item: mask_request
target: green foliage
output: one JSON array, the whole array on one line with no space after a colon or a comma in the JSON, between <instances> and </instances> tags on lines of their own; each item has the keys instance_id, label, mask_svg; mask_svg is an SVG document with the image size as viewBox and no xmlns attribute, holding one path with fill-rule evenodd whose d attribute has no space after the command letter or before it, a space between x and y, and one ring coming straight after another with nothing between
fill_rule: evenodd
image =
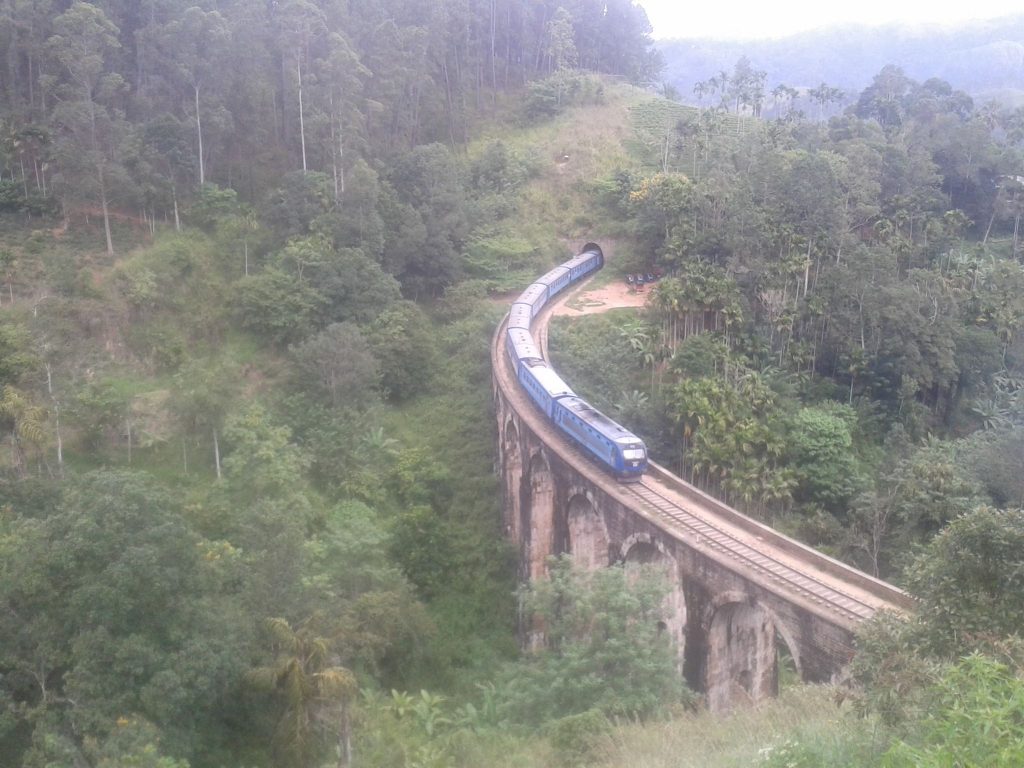
<instances>
[{"instance_id":1,"label":"green foliage","mask_svg":"<svg viewBox=\"0 0 1024 768\"><path fill-rule=\"evenodd\" d=\"M858 475L851 430L856 423L856 415L851 408L836 404L829 408L817 407L800 409L791 420L787 442L787 460L794 466L798 487L794 494L795 498L818 503L833 511L842 510L857 491L861 481Z\"/></svg>"},{"instance_id":2,"label":"green foliage","mask_svg":"<svg viewBox=\"0 0 1024 768\"><path fill-rule=\"evenodd\" d=\"M560 318L553 318L549 332L551 353L557 370L594 404L600 408L610 410L612 405L619 401L622 390L632 386L641 386L646 377L638 378L637 357L628 339L620 333L621 321L614 313L598 315L573 322Z\"/></svg>"},{"instance_id":3,"label":"green foliage","mask_svg":"<svg viewBox=\"0 0 1024 768\"><path fill-rule=\"evenodd\" d=\"M396 401L405 400L422 391L429 380L435 358L434 339L422 310L412 302L401 302L381 313L366 331L366 338L380 366L382 384L388 397Z\"/></svg>"},{"instance_id":4,"label":"green foliage","mask_svg":"<svg viewBox=\"0 0 1024 768\"><path fill-rule=\"evenodd\" d=\"M0 349L3 419L20 474L52 472L68 481L3 482L0 545L0 763L36 768L70 765L221 768L320 761L318 750L270 750L269 735L287 712L292 724L338 722L339 710L241 694L242 668L299 668L280 688L311 682L322 639L333 658L373 685L432 689L371 704L358 713L357 765L512 765L525 751L539 763L608 761L607 716L657 711L679 691L654 693L653 656L639 655L639 686L609 693L595 687L621 679L626 643L577 635L525 662L503 701L506 715L533 696L552 719L550 744L524 747L503 725L494 688L468 703L464 694L512 649L511 549L500 542L492 459L488 341L499 310L485 290L518 288L551 262L558 240L593 228L622 235L609 257L666 269L645 322L554 331L568 378L727 498L761 511L791 510L836 546L883 571L982 498L976 480L998 504L1020 505L1018 391L1022 316L1017 215L1018 123L1009 112L979 109L940 80L917 84L887 70L861 100L866 121L847 115L826 125L777 123L647 99L632 111L637 161L595 186L590 170L617 157L630 94L572 70L609 71L642 83L656 65L640 6L586 1L558 11L537 3L506 12L447 1L437 14L388 0L377 3L240 3L139 15L125 4L4 5L0 148L0 210L63 217L0 243L4 283ZM966 588L935 599L943 644L984 623L969 610L1014 604L975 554L956 553ZM954 451L929 446L886 456L868 444L872 422L902 421L914 439L985 428ZM743 60L711 94L755 113L764 77ZM321 609L304 654L289 654L281 637L260 647L249 634L269 616L281 616L294 636ZM167 485L124 472L74 478L74 467L125 461L126 435ZM915 671L918 625L874 659L880 672ZM141 244L115 262L91 247L104 209L117 238ZM645 637L638 626L586 605L578 623ZM525 111L560 118L512 137L505 116ZM800 734L792 742L824 764L855 764ZM917 693L882 681L875 692L913 707ZM587 200L597 185L608 191L610 217L599 218ZM884 468L871 491L853 497L872 461ZM215 482L209 457L221 437L225 476ZM610 95L615 109L566 114L568 104L595 106ZM399 298L446 297L429 314ZM823 109L835 96L824 83L808 94ZM377 373L399 409L376 402ZM523 103L501 85L532 83ZM213 234L167 233L182 222ZM972 589L991 589L1000 597L975 603ZM842 397L857 418L821 397Z\"/></svg>"},{"instance_id":5,"label":"green foliage","mask_svg":"<svg viewBox=\"0 0 1024 768\"><path fill-rule=\"evenodd\" d=\"M228 450L224 463L229 489L240 497L249 500L300 497L305 489L302 483L303 471L308 461L298 447L291 442L291 431L288 427L274 424L265 410L258 405L253 405L228 420L223 431Z\"/></svg>"},{"instance_id":6,"label":"green foliage","mask_svg":"<svg viewBox=\"0 0 1024 768\"><path fill-rule=\"evenodd\" d=\"M266 626L275 657L270 665L251 670L247 677L253 687L271 694L277 701L276 725L272 739L275 762L287 768L300 768L323 761L331 751L348 749L349 731L348 706L359 690L356 678L350 670L332 663L332 640L319 634L314 621L308 621L294 628L284 619L275 618L267 621Z\"/></svg>"},{"instance_id":7,"label":"green foliage","mask_svg":"<svg viewBox=\"0 0 1024 768\"><path fill-rule=\"evenodd\" d=\"M719 485L734 502L768 504L789 501L794 483L793 470L780 464L785 448L779 415L774 410L775 397L762 376L753 371L739 369L733 377L724 382L716 378L686 379L675 384L667 394L667 409L677 428L685 462L696 478Z\"/></svg>"},{"instance_id":8,"label":"green foliage","mask_svg":"<svg viewBox=\"0 0 1024 768\"><path fill-rule=\"evenodd\" d=\"M277 268L269 268L261 273L243 278L236 283L234 289L234 304L244 327L278 345L299 341L309 333L316 317L323 306L324 298L320 293L301 280Z\"/></svg>"},{"instance_id":9,"label":"green foliage","mask_svg":"<svg viewBox=\"0 0 1024 768\"><path fill-rule=\"evenodd\" d=\"M281 243L295 237L301 237L311 233L312 224L316 219L330 210L331 202L328 177L322 173L304 173L296 171L285 176L283 185L270 193L265 203L263 218Z\"/></svg>"},{"instance_id":10,"label":"green foliage","mask_svg":"<svg viewBox=\"0 0 1024 768\"><path fill-rule=\"evenodd\" d=\"M472 160L469 171L470 182L477 192L506 195L519 189L527 179L536 174L537 169L531 158L523 156L521 152L510 148L500 139L488 143L478 155Z\"/></svg>"},{"instance_id":11,"label":"green foliage","mask_svg":"<svg viewBox=\"0 0 1024 768\"><path fill-rule=\"evenodd\" d=\"M105 471L86 475L68 485L58 508L44 519L5 519L2 541L3 589L0 601L23 617L0 623L4 651L5 689L28 705L18 716L37 728L37 748L58 743L43 735L60 733L70 723L59 702L68 698L76 700L75 724L89 734L108 735L119 727L115 721L126 713L138 713L158 726L177 752L192 748L186 733L194 735L215 708L224 682L237 674L243 628L226 620L233 611L217 609L206 599L196 599L202 591L202 567L196 539L188 529L175 502L148 478L137 473ZM151 752L139 744L138 759ZM60 550L59 559L46 554ZM39 686L51 688L47 697Z\"/></svg>"},{"instance_id":12,"label":"green foliage","mask_svg":"<svg viewBox=\"0 0 1024 768\"><path fill-rule=\"evenodd\" d=\"M212 231L225 222L236 212L238 204L237 193L231 188L222 188L215 184L208 183L201 186L198 195L189 210L189 217L198 226L207 231Z\"/></svg>"},{"instance_id":13,"label":"green foliage","mask_svg":"<svg viewBox=\"0 0 1024 768\"><path fill-rule=\"evenodd\" d=\"M351 323L331 324L319 333L292 349L298 382L303 386L327 399L332 407L345 407L359 409L372 402L375 397L379 379L377 364L366 341L356 325Z\"/></svg>"},{"instance_id":14,"label":"green foliage","mask_svg":"<svg viewBox=\"0 0 1024 768\"><path fill-rule=\"evenodd\" d=\"M885 765L945 765L935 761L941 755L959 755L964 764L1012 765L1016 756L1007 763L999 762L1008 744L1020 744L1019 718L1006 720L1009 712L1020 712L1020 639L1015 636L1021 625L1020 587L1016 564L1021 543L1021 512L979 508L951 522L915 561L909 572L909 587L921 597L918 611L911 618L882 615L862 626L852 672L861 685L862 705L896 728L903 738L887 755ZM995 659L1009 662L1011 670Z\"/></svg>"},{"instance_id":15,"label":"green foliage","mask_svg":"<svg viewBox=\"0 0 1024 768\"><path fill-rule=\"evenodd\" d=\"M466 205L462 176L454 158L444 145L435 143L417 147L397 158L388 180L394 189L395 204L389 212L392 236L386 240L385 267L399 279L407 296L435 295L455 280L459 273L458 254L467 237L469 224L466 215Z\"/></svg>"},{"instance_id":16,"label":"green foliage","mask_svg":"<svg viewBox=\"0 0 1024 768\"><path fill-rule=\"evenodd\" d=\"M391 554L409 580L415 585L422 596L427 599L440 596L450 581L450 571L454 557L451 530L429 507L414 507L402 512L391 524Z\"/></svg>"},{"instance_id":17,"label":"green foliage","mask_svg":"<svg viewBox=\"0 0 1024 768\"><path fill-rule=\"evenodd\" d=\"M32 347L32 339L28 329L22 324L10 319L4 319L0 324L0 383L7 384L16 384L24 377L38 370L41 362Z\"/></svg>"},{"instance_id":18,"label":"green foliage","mask_svg":"<svg viewBox=\"0 0 1024 768\"><path fill-rule=\"evenodd\" d=\"M535 725L594 710L607 716L652 717L686 700L685 687L675 667L675 651L657 625L667 587L654 571L633 572L617 566L586 573L574 568L569 557L550 560L549 578L532 584L523 593L523 611L536 618L536 627L543 627L543 648L507 669L503 675L504 711L511 720Z\"/></svg>"},{"instance_id":19,"label":"green foliage","mask_svg":"<svg viewBox=\"0 0 1024 768\"><path fill-rule=\"evenodd\" d=\"M1024 453L1024 427L1019 425L1000 430L986 430L976 433L962 443L961 454L965 468L981 485L998 507L1024 507L1024 476L1020 471L1019 457Z\"/></svg>"},{"instance_id":20,"label":"green foliage","mask_svg":"<svg viewBox=\"0 0 1024 768\"><path fill-rule=\"evenodd\" d=\"M723 339L713 334L706 333L688 336L680 343L672 357L670 363L673 370L681 375L693 378L712 377L722 369L728 358L728 348Z\"/></svg>"},{"instance_id":21,"label":"green foliage","mask_svg":"<svg viewBox=\"0 0 1024 768\"><path fill-rule=\"evenodd\" d=\"M973 654L950 666L931 691L931 705L916 734L893 745L882 759L883 768L940 768L953 765L990 766L994 768L1010 768L1021 764L1024 759L1024 725L1020 716L1024 708L1024 685L1019 672L982 655Z\"/></svg>"},{"instance_id":22,"label":"green foliage","mask_svg":"<svg viewBox=\"0 0 1024 768\"><path fill-rule=\"evenodd\" d=\"M1024 510L996 510L989 507L980 507L951 522L930 544L909 570L908 581L911 590L921 597L920 617L928 629L927 645L936 650L955 653L970 647L984 636L998 637L1018 632L1024 623L1024 573L1017 567L1024 542Z\"/></svg>"},{"instance_id":23,"label":"green foliage","mask_svg":"<svg viewBox=\"0 0 1024 768\"><path fill-rule=\"evenodd\" d=\"M136 719L118 718L116 730L95 750L97 754L94 758L97 768L189 768L190 762L162 754L160 748L160 737L158 729L146 722Z\"/></svg>"},{"instance_id":24,"label":"green foliage","mask_svg":"<svg viewBox=\"0 0 1024 768\"><path fill-rule=\"evenodd\" d=\"M487 281L488 286L498 291L515 289L536 276L534 273L543 269L536 246L516 234L495 234L495 235L472 238L467 244L464 256L466 274L472 278Z\"/></svg>"},{"instance_id":25,"label":"green foliage","mask_svg":"<svg viewBox=\"0 0 1024 768\"><path fill-rule=\"evenodd\" d=\"M56 201L39 194L31 192L26 195L24 185L12 180L0 181L0 212L23 213L33 216L46 216L53 215L57 210Z\"/></svg>"},{"instance_id":26,"label":"green foliage","mask_svg":"<svg viewBox=\"0 0 1024 768\"><path fill-rule=\"evenodd\" d=\"M567 71L563 71L552 75L542 80L535 81L529 84L528 93L525 108L525 115L532 120L554 117L576 103L582 89L583 83L583 77Z\"/></svg>"},{"instance_id":27,"label":"green foliage","mask_svg":"<svg viewBox=\"0 0 1024 768\"><path fill-rule=\"evenodd\" d=\"M611 724L605 715L599 710L591 710L579 714L562 717L548 724L545 728L545 732L562 765L570 766L590 764L598 750L599 740L611 731Z\"/></svg>"}]
</instances>

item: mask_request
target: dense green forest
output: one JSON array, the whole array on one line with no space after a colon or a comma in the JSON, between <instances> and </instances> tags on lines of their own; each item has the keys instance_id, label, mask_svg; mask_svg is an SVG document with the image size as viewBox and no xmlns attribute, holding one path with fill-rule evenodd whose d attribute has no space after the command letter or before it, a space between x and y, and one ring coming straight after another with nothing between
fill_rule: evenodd
<instances>
[{"instance_id":1,"label":"dense green forest","mask_svg":"<svg viewBox=\"0 0 1024 768\"><path fill-rule=\"evenodd\" d=\"M790 108L774 121L744 117L763 96L763 75L743 60L726 75L704 72L709 107L688 108L645 92L661 69L643 10L626 0L558 2L108 2L0 1L0 765L111 768L637 764L638 744L665 744L648 765L674 764L686 753L708 765L932 765L953 751L978 764L1019 765L1022 621L1024 310L1024 134L1013 110L975 102L941 80L916 81L886 66L846 113L823 123ZM921 596L919 615L869 626L841 708L820 691L789 690L765 723L711 742L736 742L733 756L651 734L719 734L679 679L653 619L665 590L657 575L627 579L618 567L588 576L557 560L547 582L517 589L515 555L502 539L490 399L489 340L512 294L587 239L607 244L606 280L642 270L661 272L645 314L617 312L552 330L557 363L581 391L646 437L656 458L736 505ZM545 618L548 646L520 656L516 620L522 610Z\"/></svg>"}]
</instances>

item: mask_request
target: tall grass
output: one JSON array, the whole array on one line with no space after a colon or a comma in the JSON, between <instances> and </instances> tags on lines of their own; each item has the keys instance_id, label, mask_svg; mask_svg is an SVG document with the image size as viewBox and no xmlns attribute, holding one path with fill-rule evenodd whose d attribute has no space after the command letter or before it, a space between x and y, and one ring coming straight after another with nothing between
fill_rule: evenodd
<instances>
[{"instance_id":1,"label":"tall grass","mask_svg":"<svg viewBox=\"0 0 1024 768\"><path fill-rule=\"evenodd\" d=\"M596 751L599 766L628 766L632 768L748 768L762 764L780 764L770 758L773 753L792 751L796 744L801 754L814 756L811 764L824 766L866 766L875 764L879 746L877 737L869 723L854 718L848 707L836 704L836 689L824 686L795 686L776 699L764 702L754 708L739 710L725 717L704 712L683 714L663 723L624 725L613 730ZM805 766L806 760L795 765Z\"/></svg>"}]
</instances>

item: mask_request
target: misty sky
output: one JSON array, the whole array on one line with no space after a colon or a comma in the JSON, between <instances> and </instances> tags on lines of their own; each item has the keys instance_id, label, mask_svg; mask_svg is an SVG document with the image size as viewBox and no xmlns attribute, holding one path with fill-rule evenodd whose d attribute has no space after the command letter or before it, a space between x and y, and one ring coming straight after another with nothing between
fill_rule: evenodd
<instances>
[{"instance_id":1,"label":"misty sky","mask_svg":"<svg viewBox=\"0 0 1024 768\"><path fill-rule=\"evenodd\" d=\"M893 22L948 24L976 18L989 18L1021 13L1024 6L1020 0L976 0L954 3L949 0L860 0L856 3L836 3L823 0L735 0L724 2L683 2L679 0L637 0L647 11L656 38L688 37L749 38L779 37L828 25L852 23L878 25Z\"/></svg>"}]
</instances>

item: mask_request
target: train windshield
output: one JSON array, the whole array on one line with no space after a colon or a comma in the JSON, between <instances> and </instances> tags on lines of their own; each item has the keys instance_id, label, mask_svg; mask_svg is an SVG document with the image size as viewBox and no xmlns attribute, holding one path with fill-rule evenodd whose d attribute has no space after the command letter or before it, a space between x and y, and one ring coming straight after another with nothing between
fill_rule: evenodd
<instances>
[{"instance_id":1,"label":"train windshield","mask_svg":"<svg viewBox=\"0 0 1024 768\"><path fill-rule=\"evenodd\" d=\"M623 458L626 460L640 460L645 457L645 453L643 447L631 447L623 449Z\"/></svg>"}]
</instances>

